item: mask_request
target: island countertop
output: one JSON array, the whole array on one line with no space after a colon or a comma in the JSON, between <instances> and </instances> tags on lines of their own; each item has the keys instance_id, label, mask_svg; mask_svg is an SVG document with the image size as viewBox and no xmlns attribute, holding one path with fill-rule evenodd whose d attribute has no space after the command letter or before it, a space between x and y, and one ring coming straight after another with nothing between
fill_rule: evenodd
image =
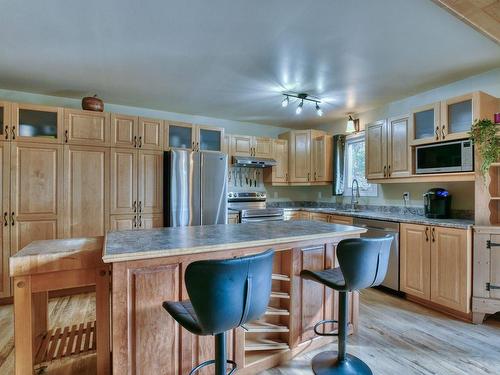
<instances>
[{"instance_id":1,"label":"island countertop","mask_svg":"<svg viewBox=\"0 0 500 375\"><path fill-rule=\"evenodd\" d=\"M365 233L365 229L357 227L329 223L308 221L267 221L269 222L248 223L238 224L159 228L143 230L134 230L110 232L106 234L102 260L106 263L192 254L225 250L230 250L260 246L270 246L290 242L305 241L344 236L350 236Z\"/></svg>"}]
</instances>

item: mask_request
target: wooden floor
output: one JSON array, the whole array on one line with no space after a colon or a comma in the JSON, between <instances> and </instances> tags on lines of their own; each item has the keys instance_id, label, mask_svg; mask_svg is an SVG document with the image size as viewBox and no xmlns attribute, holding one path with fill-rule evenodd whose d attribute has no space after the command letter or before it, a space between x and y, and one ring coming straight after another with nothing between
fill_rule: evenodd
<instances>
[{"instance_id":1,"label":"wooden floor","mask_svg":"<svg viewBox=\"0 0 500 375\"><path fill-rule=\"evenodd\" d=\"M490 317L485 324L477 326L462 322L412 303L375 290L366 290L361 293L360 330L358 336L349 338L348 352L362 358L372 369L375 375L419 375L423 374L436 375L470 375L493 374L500 375L500 317ZM51 327L60 327L77 322L92 321L95 316L95 310L93 294L51 300L49 307ZM12 306L0 306L0 375L14 374L13 325ZM88 355L77 359L69 360L47 367L45 374L93 374L95 366L95 355ZM264 372L260 375L301 375L312 374L309 361L317 352L311 352L298 357L285 365ZM333 344L320 350L334 350L337 345Z\"/></svg>"}]
</instances>

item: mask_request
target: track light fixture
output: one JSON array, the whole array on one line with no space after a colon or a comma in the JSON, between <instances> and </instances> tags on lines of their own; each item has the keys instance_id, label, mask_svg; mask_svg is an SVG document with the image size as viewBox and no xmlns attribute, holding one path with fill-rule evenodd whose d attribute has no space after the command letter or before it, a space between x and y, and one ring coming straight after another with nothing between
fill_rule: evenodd
<instances>
[{"instance_id":1,"label":"track light fixture","mask_svg":"<svg viewBox=\"0 0 500 375\"><path fill-rule=\"evenodd\" d=\"M297 115L301 114L303 106L304 101L303 99L296 109L296 113Z\"/></svg>"},{"instance_id":2,"label":"track light fixture","mask_svg":"<svg viewBox=\"0 0 500 375\"><path fill-rule=\"evenodd\" d=\"M319 106L318 102L317 104L316 102L316 111L317 115L321 117L323 114L323 112Z\"/></svg>"},{"instance_id":3,"label":"track light fixture","mask_svg":"<svg viewBox=\"0 0 500 375\"><path fill-rule=\"evenodd\" d=\"M312 102L315 103L316 112L318 116L322 116L323 112L319 105L322 101L320 99L309 95L306 93L283 93L284 97L285 96L282 102L282 107L288 107L290 97L299 99L300 101L295 111L296 115L301 114L303 109L304 101Z\"/></svg>"},{"instance_id":4,"label":"track light fixture","mask_svg":"<svg viewBox=\"0 0 500 375\"><path fill-rule=\"evenodd\" d=\"M289 97L287 96L286 95L282 102L282 107L287 107L289 103Z\"/></svg>"}]
</instances>

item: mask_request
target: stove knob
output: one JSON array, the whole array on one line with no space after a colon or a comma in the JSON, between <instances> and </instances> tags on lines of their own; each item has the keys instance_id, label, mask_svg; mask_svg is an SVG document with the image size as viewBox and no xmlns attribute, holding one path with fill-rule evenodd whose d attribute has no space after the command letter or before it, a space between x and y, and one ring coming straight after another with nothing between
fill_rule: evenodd
<instances>
[{"instance_id":1,"label":"stove knob","mask_svg":"<svg viewBox=\"0 0 500 375\"><path fill-rule=\"evenodd\" d=\"M229 193L228 195L230 199L231 198L233 197L233 193Z\"/></svg>"}]
</instances>

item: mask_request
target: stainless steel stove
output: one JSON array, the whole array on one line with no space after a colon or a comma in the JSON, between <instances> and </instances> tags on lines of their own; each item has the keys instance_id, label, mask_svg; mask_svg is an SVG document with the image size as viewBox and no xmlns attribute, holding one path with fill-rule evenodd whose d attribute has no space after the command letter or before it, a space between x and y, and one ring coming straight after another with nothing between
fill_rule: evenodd
<instances>
[{"instance_id":1,"label":"stainless steel stove","mask_svg":"<svg viewBox=\"0 0 500 375\"><path fill-rule=\"evenodd\" d=\"M275 221L284 221L284 211L280 208L267 208L266 205L267 194L264 192L228 192L228 208L234 210L239 211L241 223L250 222Z\"/></svg>"}]
</instances>

